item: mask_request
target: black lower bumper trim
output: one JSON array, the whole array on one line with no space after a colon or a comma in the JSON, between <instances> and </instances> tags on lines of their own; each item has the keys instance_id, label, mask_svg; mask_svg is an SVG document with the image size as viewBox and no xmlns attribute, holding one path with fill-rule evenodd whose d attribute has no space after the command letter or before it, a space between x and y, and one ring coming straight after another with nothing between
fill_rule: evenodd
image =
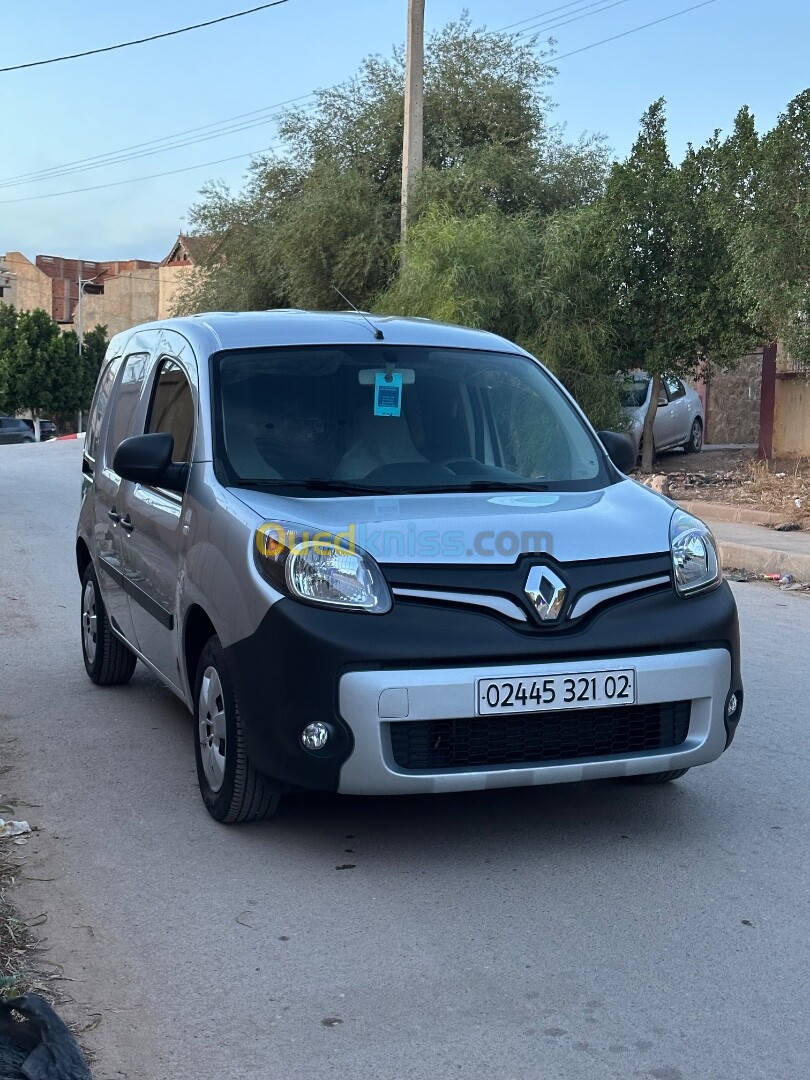
<instances>
[{"instance_id":1,"label":"black lower bumper trim","mask_svg":"<svg viewBox=\"0 0 810 1080\"><path fill-rule=\"evenodd\" d=\"M399 768L406 770L460 770L483 766L521 765L530 766L556 761L599 758L676 748L684 742L688 734L691 706L689 701L587 709L423 721L399 721L389 725L393 758Z\"/></svg>"},{"instance_id":2,"label":"black lower bumper trim","mask_svg":"<svg viewBox=\"0 0 810 1080\"><path fill-rule=\"evenodd\" d=\"M256 768L290 787L337 790L342 766L354 748L354 733L338 711L339 678L347 671L539 663L563 659L567 662L723 647L731 657L731 690L741 692L737 611L730 589L725 585L704 595L682 600L674 592L633 596L598 613L577 631L558 635L520 632L482 611L396 601L389 614L377 616L323 609L284 599L273 605L254 634L226 648L244 725L248 752ZM334 729L326 748L315 755L304 750L299 739L304 727L315 720L327 723Z\"/></svg>"}]
</instances>

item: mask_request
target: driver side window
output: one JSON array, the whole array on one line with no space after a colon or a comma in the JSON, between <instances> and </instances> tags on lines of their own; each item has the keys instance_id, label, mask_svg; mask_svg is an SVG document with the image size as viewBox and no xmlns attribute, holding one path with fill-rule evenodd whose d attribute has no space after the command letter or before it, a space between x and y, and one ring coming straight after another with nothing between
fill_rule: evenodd
<instances>
[{"instance_id":1,"label":"driver side window","mask_svg":"<svg viewBox=\"0 0 810 1080\"><path fill-rule=\"evenodd\" d=\"M188 463L192 456L195 421L194 401L190 385L181 365L173 359L165 359L159 364L146 429L147 433L167 433L172 435L174 440L173 461L177 463Z\"/></svg>"}]
</instances>

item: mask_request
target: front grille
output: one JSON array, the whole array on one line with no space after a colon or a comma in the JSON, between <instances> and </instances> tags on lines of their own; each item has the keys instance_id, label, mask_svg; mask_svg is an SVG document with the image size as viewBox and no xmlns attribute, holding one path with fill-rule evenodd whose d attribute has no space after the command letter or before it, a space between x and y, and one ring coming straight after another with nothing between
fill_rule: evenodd
<instances>
[{"instance_id":1,"label":"front grille","mask_svg":"<svg viewBox=\"0 0 810 1080\"><path fill-rule=\"evenodd\" d=\"M690 718L690 701L539 713L519 714L507 717L496 715L472 718L398 722L389 724L394 761L401 769L460 769L478 766L527 765L570 759L588 759L678 747L686 740Z\"/></svg>"}]
</instances>

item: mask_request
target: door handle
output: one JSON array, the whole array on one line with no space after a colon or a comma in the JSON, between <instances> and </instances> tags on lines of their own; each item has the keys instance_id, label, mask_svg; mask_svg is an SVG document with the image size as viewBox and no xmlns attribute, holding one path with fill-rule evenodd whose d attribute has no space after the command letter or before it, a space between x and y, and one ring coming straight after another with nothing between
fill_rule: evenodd
<instances>
[{"instance_id":1,"label":"door handle","mask_svg":"<svg viewBox=\"0 0 810 1080\"><path fill-rule=\"evenodd\" d=\"M121 516L116 509L114 505L108 512L108 516L113 522L117 523L121 521Z\"/></svg>"},{"instance_id":2,"label":"door handle","mask_svg":"<svg viewBox=\"0 0 810 1080\"><path fill-rule=\"evenodd\" d=\"M129 533L133 532L134 526L128 513L125 517L120 520L121 527Z\"/></svg>"}]
</instances>

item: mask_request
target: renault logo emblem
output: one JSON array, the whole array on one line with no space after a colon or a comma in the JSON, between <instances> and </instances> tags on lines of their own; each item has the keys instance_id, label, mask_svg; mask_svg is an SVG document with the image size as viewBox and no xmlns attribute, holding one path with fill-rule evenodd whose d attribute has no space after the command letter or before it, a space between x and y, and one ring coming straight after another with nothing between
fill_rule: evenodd
<instances>
[{"instance_id":1,"label":"renault logo emblem","mask_svg":"<svg viewBox=\"0 0 810 1080\"><path fill-rule=\"evenodd\" d=\"M546 567L539 566L531 569L528 575L525 587L525 591L539 618L543 621L552 621L558 618L564 605L568 590L566 584L553 571Z\"/></svg>"}]
</instances>

